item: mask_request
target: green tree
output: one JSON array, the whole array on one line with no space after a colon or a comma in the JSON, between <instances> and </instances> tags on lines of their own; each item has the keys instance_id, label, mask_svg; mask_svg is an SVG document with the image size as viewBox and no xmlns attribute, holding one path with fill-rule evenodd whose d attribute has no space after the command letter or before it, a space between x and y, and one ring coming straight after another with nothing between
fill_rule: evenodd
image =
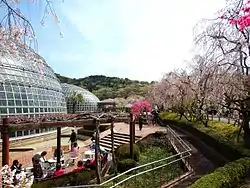
<instances>
[{"instance_id":1,"label":"green tree","mask_svg":"<svg viewBox=\"0 0 250 188\"><path fill-rule=\"evenodd\" d=\"M74 91L67 99L67 103L72 104L72 113L74 114L76 111L77 104L81 104L84 103L84 99L83 95Z\"/></svg>"}]
</instances>

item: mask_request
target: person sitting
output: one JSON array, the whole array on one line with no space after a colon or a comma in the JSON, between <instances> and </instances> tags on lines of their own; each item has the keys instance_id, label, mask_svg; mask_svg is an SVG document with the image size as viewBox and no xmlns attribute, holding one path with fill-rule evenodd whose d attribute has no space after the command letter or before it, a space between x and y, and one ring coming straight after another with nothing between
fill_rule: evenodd
<instances>
[{"instance_id":1,"label":"person sitting","mask_svg":"<svg viewBox=\"0 0 250 188\"><path fill-rule=\"evenodd\" d=\"M40 160L36 159L34 159L33 162L33 174L35 179L39 179L43 177L43 172L42 167L40 163Z\"/></svg>"},{"instance_id":2,"label":"person sitting","mask_svg":"<svg viewBox=\"0 0 250 188\"><path fill-rule=\"evenodd\" d=\"M66 170L62 169L61 164L57 164L56 166L56 170L53 175L55 177L57 177L62 175L66 172L64 171Z\"/></svg>"},{"instance_id":3,"label":"person sitting","mask_svg":"<svg viewBox=\"0 0 250 188\"><path fill-rule=\"evenodd\" d=\"M33 162L36 160L38 160L40 163L42 167L42 169L47 169L51 166L50 165L45 157L47 154L47 153L48 152L45 151L37 153L33 156L32 161Z\"/></svg>"},{"instance_id":4,"label":"person sitting","mask_svg":"<svg viewBox=\"0 0 250 188\"><path fill-rule=\"evenodd\" d=\"M96 165L96 161L97 160L93 159L91 160L91 164L92 164ZM102 164L103 157L100 155L100 163Z\"/></svg>"},{"instance_id":5,"label":"person sitting","mask_svg":"<svg viewBox=\"0 0 250 188\"><path fill-rule=\"evenodd\" d=\"M91 160L87 160L84 165L85 169L91 170L95 170L96 169L96 165L91 163Z\"/></svg>"},{"instance_id":6,"label":"person sitting","mask_svg":"<svg viewBox=\"0 0 250 188\"><path fill-rule=\"evenodd\" d=\"M62 164L64 163L64 162L63 158L64 160L63 151L61 148L60 150L60 156ZM56 161L57 157L57 147L54 151L54 158Z\"/></svg>"},{"instance_id":7,"label":"person sitting","mask_svg":"<svg viewBox=\"0 0 250 188\"><path fill-rule=\"evenodd\" d=\"M22 164L20 164L18 160L14 160L12 166L11 167L11 171L16 170L15 174L16 172L16 174L21 172Z\"/></svg>"},{"instance_id":8,"label":"person sitting","mask_svg":"<svg viewBox=\"0 0 250 188\"><path fill-rule=\"evenodd\" d=\"M41 162L43 162L43 163L47 161L45 157L47 154L47 152L45 151L41 152L39 152L34 155L32 159L33 161L38 160Z\"/></svg>"},{"instance_id":9,"label":"person sitting","mask_svg":"<svg viewBox=\"0 0 250 188\"><path fill-rule=\"evenodd\" d=\"M83 163L84 162L80 160L79 162L78 160L77 167L74 171L80 171L85 169L85 167Z\"/></svg>"},{"instance_id":10,"label":"person sitting","mask_svg":"<svg viewBox=\"0 0 250 188\"><path fill-rule=\"evenodd\" d=\"M44 157L48 154L46 153L48 152L44 151L41 153L41 156L40 161L44 163L48 160Z\"/></svg>"}]
</instances>

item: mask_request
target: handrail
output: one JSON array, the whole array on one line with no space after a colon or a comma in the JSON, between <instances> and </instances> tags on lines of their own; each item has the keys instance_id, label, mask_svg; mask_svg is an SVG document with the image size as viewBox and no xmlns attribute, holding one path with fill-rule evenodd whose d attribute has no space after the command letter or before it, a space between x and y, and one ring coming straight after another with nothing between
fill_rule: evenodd
<instances>
[{"instance_id":1,"label":"handrail","mask_svg":"<svg viewBox=\"0 0 250 188\"><path fill-rule=\"evenodd\" d=\"M157 167L143 171L136 174L132 175L127 178L126 178L123 180L114 185L115 186L109 187L111 188L115 187L127 181L132 178L143 174L149 172L163 167L171 164L181 160L190 156L192 155L190 154L186 156L175 160L170 162L166 164L161 165Z\"/></svg>"},{"instance_id":2,"label":"handrail","mask_svg":"<svg viewBox=\"0 0 250 188\"><path fill-rule=\"evenodd\" d=\"M132 171L140 169L144 167L146 167L154 164L157 163L171 159L177 157L186 153L187 153L188 153L187 158L189 155L190 157L190 155L189 151L183 151L185 152L181 152L181 153L169 156L169 157L158 160L148 163L132 168L112 178L111 178L108 180L100 184L84 185L74 186L70 186L70 188L74 188L91 187L95 187L95 186L97 187L102 186L108 183L113 181L113 180L117 179L122 176ZM169 163L164 164L164 165L173 164L171 162ZM181 160L181 158L177 159L180 160ZM58 186L57 188L59 188Z\"/></svg>"},{"instance_id":3,"label":"handrail","mask_svg":"<svg viewBox=\"0 0 250 188\"><path fill-rule=\"evenodd\" d=\"M186 151L182 151L182 152L177 151L178 153L174 155L170 156L166 158L161 159L145 164L132 168L100 184L81 185L75 186L71 186L68 188L76 188L95 187L100 187L115 180L124 175L125 175L130 172L149 166L160 162L165 161L172 159L176 157L180 157L179 158L162 165L152 168L143 171L136 174L131 175L128 177L120 181L111 187L109 188L113 188L135 177L154 170L158 169L176 162L182 160L183 160L191 156L191 152L192 150L189 145L181 139L181 137L174 132L168 125L166 125L167 133L169 136L168 138L172 145L173 139L179 143L182 148Z\"/></svg>"}]
</instances>

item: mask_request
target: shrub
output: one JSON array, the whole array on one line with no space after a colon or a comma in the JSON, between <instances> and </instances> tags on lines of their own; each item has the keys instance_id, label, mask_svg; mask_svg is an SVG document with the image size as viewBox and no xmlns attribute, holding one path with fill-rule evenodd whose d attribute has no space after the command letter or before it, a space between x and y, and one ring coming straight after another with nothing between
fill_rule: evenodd
<instances>
[{"instance_id":1,"label":"shrub","mask_svg":"<svg viewBox=\"0 0 250 188\"><path fill-rule=\"evenodd\" d=\"M178 120L180 119L180 116L178 114L174 113L166 112L162 112L162 114L161 112L159 116L163 119Z\"/></svg>"},{"instance_id":2,"label":"shrub","mask_svg":"<svg viewBox=\"0 0 250 188\"><path fill-rule=\"evenodd\" d=\"M89 181L95 178L95 171L92 171L84 170L81 172L71 172L58 177L55 177L51 179L47 179L33 184L32 187L33 188L44 188L59 187L74 186L79 185L88 184Z\"/></svg>"},{"instance_id":3,"label":"shrub","mask_svg":"<svg viewBox=\"0 0 250 188\"><path fill-rule=\"evenodd\" d=\"M147 136L143 139L138 142L137 143L138 147L139 147L141 152L148 149L148 148L155 147L160 147L164 149L169 152L173 150L172 146L167 137L167 134L161 131L158 131L154 133Z\"/></svg>"},{"instance_id":4,"label":"shrub","mask_svg":"<svg viewBox=\"0 0 250 188\"><path fill-rule=\"evenodd\" d=\"M128 170L137 166L137 162L135 160L131 159L127 158L129 159L124 159L120 161L118 161L117 168L118 172L123 172Z\"/></svg>"},{"instance_id":5,"label":"shrub","mask_svg":"<svg viewBox=\"0 0 250 188\"><path fill-rule=\"evenodd\" d=\"M125 159L131 158L130 157L130 146L129 144L125 144L121 146L116 150L116 156L118 161ZM135 143L133 148L134 150L134 160L138 162L140 157L140 152L139 148Z\"/></svg>"},{"instance_id":6,"label":"shrub","mask_svg":"<svg viewBox=\"0 0 250 188\"><path fill-rule=\"evenodd\" d=\"M242 158L232 162L231 162L227 164L223 167L217 168L214 172L204 176L199 179L193 184L189 187L192 188L233 188L240 184L247 175L249 175L250 169L250 158Z\"/></svg>"}]
</instances>

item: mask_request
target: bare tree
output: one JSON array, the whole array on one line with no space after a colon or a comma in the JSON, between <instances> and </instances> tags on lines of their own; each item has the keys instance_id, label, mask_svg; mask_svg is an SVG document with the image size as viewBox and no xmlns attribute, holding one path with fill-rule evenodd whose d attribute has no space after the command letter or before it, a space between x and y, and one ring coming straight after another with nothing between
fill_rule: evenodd
<instances>
[{"instance_id":1,"label":"bare tree","mask_svg":"<svg viewBox=\"0 0 250 188\"><path fill-rule=\"evenodd\" d=\"M222 16L218 16L218 19L207 21L208 24L205 29L201 33L197 35L196 41L198 45L202 46L202 49L206 51L212 57L217 58L217 64L221 69L221 74L224 73L231 78L227 80L222 78L220 80L220 84L224 90L224 101L228 104L224 106L230 110L236 111L241 115L243 123L244 137L245 145L250 148L250 140L249 117L250 113L249 72L249 66L248 62L250 54L249 29L237 24L233 23L234 20L243 18L239 12L244 10L245 5L243 0L239 0L237 1L229 1L228 5L222 10L223 14Z\"/></svg>"}]
</instances>

